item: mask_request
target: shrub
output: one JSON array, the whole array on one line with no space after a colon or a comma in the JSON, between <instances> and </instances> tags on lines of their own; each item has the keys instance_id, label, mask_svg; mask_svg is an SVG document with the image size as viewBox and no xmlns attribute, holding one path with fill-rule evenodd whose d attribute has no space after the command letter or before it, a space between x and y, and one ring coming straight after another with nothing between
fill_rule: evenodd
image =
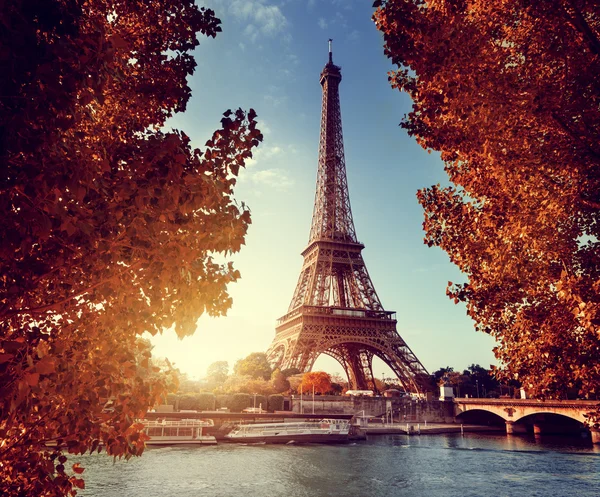
<instances>
[{"instance_id":1,"label":"shrub","mask_svg":"<svg viewBox=\"0 0 600 497\"><path fill-rule=\"evenodd\" d=\"M179 402L179 410L199 410L200 406L198 394L187 394L180 397Z\"/></svg>"},{"instance_id":2,"label":"shrub","mask_svg":"<svg viewBox=\"0 0 600 497\"><path fill-rule=\"evenodd\" d=\"M253 405L253 398L250 394L242 393L235 393L232 397L229 407L231 411L240 412L244 409Z\"/></svg>"},{"instance_id":3,"label":"shrub","mask_svg":"<svg viewBox=\"0 0 600 497\"><path fill-rule=\"evenodd\" d=\"M213 393L204 392L199 394L198 395L198 402L200 410L216 410L216 397Z\"/></svg>"},{"instance_id":4,"label":"shrub","mask_svg":"<svg viewBox=\"0 0 600 497\"><path fill-rule=\"evenodd\" d=\"M232 395L224 394L220 394L216 396L216 408L226 408L231 409Z\"/></svg>"},{"instance_id":5,"label":"shrub","mask_svg":"<svg viewBox=\"0 0 600 497\"><path fill-rule=\"evenodd\" d=\"M270 395L268 399L268 406L270 411L282 410L283 408L284 403L284 399L283 395L277 394L273 394L275 395Z\"/></svg>"}]
</instances>

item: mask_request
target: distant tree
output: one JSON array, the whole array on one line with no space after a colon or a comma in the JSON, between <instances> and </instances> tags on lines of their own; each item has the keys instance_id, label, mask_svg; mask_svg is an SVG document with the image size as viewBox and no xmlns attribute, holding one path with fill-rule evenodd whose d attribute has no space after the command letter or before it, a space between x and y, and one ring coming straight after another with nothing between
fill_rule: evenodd
<instances>
[{"instance_id":1,"label":"distant tree","mask_svg":"<svg viewBox=\"0 0 600 497\"><path fill-rule=\"evenodd\" d=\"M471 395L487 396L492 395L499 395L499 389L500 383L494 376L492 371L475 364L473 364L462 374L468 377L471 385ZM477 393L477 387L479 387L479 391Z\"/></svg>"},{"instance_id":2,"label":"distant tree","mask_svg":"<svg viewBox=\"0 0 600 497\"><path fill-rule=\"evenodd\" d=\"M288 368L281 371L283 375L287 378L294 375L301 374L301 371L297 368Z\"/></svg>"},{"instance_id":3,"label":"distant tree","mask_svg":"<svg viewBox=\"0 0 600 497\"><path fill-rule=\"evenodd\" d=\"M236 375L246 375L255 378L261 378L265 380L269 380L272 373L272 369L265 353L256 352L250 354L245 358L237 361L234 366L234 371Z\"/></svg>"},{"instance_id":4,"label":"distant tree","mask_svg":"<svg viewBox=\"0 0 600 497\"><path fill-rule=\"evenodd\" d=\"M452 386L454 390L454 394L458 397L464 397L468 396L475 397L475 384L472 380L470 375L464 374L457 372L451 371L444 376L445 384Z\"/></svg>"},{"instance_id":5,"label":"distant tree","mask_svg":"<svg viewBox=\"0 0 600 497\"><path fill-rule=\"evenodd\" d=\"M271 376L271 383L274 391L278 393L285 392L290 389L290 383L285 376L279 369L275 369Z\"/></svg>"},{"instance_id":6,"label":"distant tree","mask_svg":"<svg viewBox=\"0 0 600 497\"><path fill-rule=\"evenodd\" d=\"M476 323L476 329L492 335L499 342L494 352L503 365L496 375L503 380L519 379L532 397L562 398L573 388L583 397L599 394L600 381L600 201L600 3L593 1L509 0L501 2L478 0L463 2L444 0L377 0L374 19L385 40L385 53L399 69L390 75L391 85L408 93L413 100L413 109L401 124L425 149L440 150L452 187L433 186L417 193L425 212L426 244L441 247L469 280L465 283L448 283L447 294L456 302L466 302L468 313Z\"/></svg>"},{"instance_id":7,"label":"distant tree","mask_svg":"<svg viewBox=\"0 0 600 497\"><path fill-rule=\"evenodd\" d=\"M335 373L330 376L332 384L332 393L337 394L341 394L348 386L348 381L339 374Z\"/></svg>"},{"instance_id":8,"label":"distant tree","mask_svg":"<svg viewBox=\"0 0 600 497\"><path fill-rule=\"evenodd\" d=\"M290 384L290 391L293 393L299 393L300 391L300 385L302 384L303 376L302 374L297 374L288 377L288 380Z\"/></svg>"},{"instance_id":9,"label":"distant tree","mask_svg":"<svg viewBox=\"0 0 600 497\"><path fill-rule=\"evenodd\" d=\"M435 385L440 385L444 377L453 372L454 371L453 367L448 366L439 369L433 372L431 375L432 380Z\"/></svg>"},{"instance_id":10,"label":"distant tree","mask_svg":"<svg viewBox=\"0 0 600 497\"><path fill-rule=\"evenodd\" d=\"M138 419L176 384L153 367L149 346L136 339L146 331L155 334L172 327L180 337L193 333L200 314L221 315L232 305L226 286L241 276L230 263L218 263L215 256L239 251L251 219L247 208L233 200L233 190L239 170L261 139L253 112L226 112L217 131L201 150L193 148L184 132L162 130L167 118L184 109L192 91L186 82L196 65L191 52L198 44L198 35L216 36L221 24L212 11L197 7L192 0L155 0L148 2L128 0L12 0L0 3L0 42L3 74L0 80L0 434L0 478L3 496L64 496L84 487L75 455L102 449L115 457L141 455L145 445ZM108 413L103 407L109 398L115 407Z\"/></svg>"},{"instance_id":11,"label":"distant tree","mask_svg":"<svg viewBox=\"0 0 600 497\"><path fill-rule=\"evenodd\" d=\"M303 375L301 384L303 393L312 393L314 385L314 393L325 394L332 390L332 386L331 379L328 373L320 371L316 372L308 372Z\"/></svg>"},{"instance_id":12,"label":"distant tree","mask_svg":"<svg viewBox=\"0 0 600 497\"><path fill-rule=\"evenodd\" d=\"M275 393L272 382L258 378L253 378L249 376L242 376L232 375L226 380L221 389L224 393L247 393L252 394L256 393L264 395L267 395Z\"/></svg>"},{"instance_id":13,"label":"distant tree","mask_svg":"<svg viewBox=\"0 0 600 497\"><path fill-rule=\"evenodd\" d=\"M227 361L216 361L211 364L207 369L206 378L209 382L214 384L219 385L225 382L228 376L229 372L229 365Z\"/></svg>"},{"instance_id":14,"label":"distant tree","mask_svg":"<svg viewBox=\"0 0 600 497\"><path fill-rule=\"evenodd\" d=\"M380 393L387 389L387 386L385 382L377 378L373 378L374 383L378 393L379 391Z\"/></svg>"},{"instance_id":15,"label":"distant tree","mask_svg":"<svg viewBox=\"0 0 600 497\"><path fill-rule=\"evenodd\" d=\"M198 393L200 389L200 383L196 380L191 379L187 374L181 374L179 378L179 383L178 392L183 394L188 393Z\"/></svg>"}]
</instances>

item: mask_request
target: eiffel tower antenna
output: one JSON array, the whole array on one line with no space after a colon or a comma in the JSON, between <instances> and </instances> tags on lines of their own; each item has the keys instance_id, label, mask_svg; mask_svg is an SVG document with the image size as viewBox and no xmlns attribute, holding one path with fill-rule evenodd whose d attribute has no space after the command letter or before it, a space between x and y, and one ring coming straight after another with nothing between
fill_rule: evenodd
<instances>
[{"instance_id":1,"label":"eiffel tower antenna","mask_svg":"<svg viewBox=\"0 0 600 497\"><path fill-rule=\"evenodd\" d=\"M385 311L374 288L361 253L365 246L357 240L350 204L345 163L339 95L342 69L332 63L332 40L329 38L329 59L320 76L322 91L322 108L316 193L308 245L302 253L304 261L300 276L287 313L279 319L275 337L267 353L273 365L282 369L297 368L303 372L310 371L317 357L323 353L334 357L343 367L353 389L371 389L377 392L372 369L372 358L377 356L391 368L406 391L420 393L428 373L396 330L395 311Z\"/></svg>"}]
</instances>

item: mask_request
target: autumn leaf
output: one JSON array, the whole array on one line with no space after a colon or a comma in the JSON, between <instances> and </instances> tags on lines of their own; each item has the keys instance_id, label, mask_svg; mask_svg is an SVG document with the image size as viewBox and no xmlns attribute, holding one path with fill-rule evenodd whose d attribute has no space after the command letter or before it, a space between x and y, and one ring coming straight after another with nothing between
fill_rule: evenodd
<instances>
[{"instance_id":1,"label":"autumn leaf","mask_svg":"<svg viewBox=\"0 0 600 497\"><path fill-rule=\"evenodd\" d=\"M424 149L439 151L451 186L434 185L416 193L424 212L425 244L443 249L463 275L463 281L448 283L447 296L459 305L464 304L477 329L493 336L498 344L494 351L501 365L494 374L505 381L518 380L526 387L528 396L543 398L596 398L600 377L600 286L598 282L600 243L600 116L599 105L600 45L598 41L599 2L552 2L488 1L378 0L373 18L384 39L384 51L398 69L389 74L390 85L412 97L412 109L400 124ZM600 409L594 419L600 420Z\"/></svg>"},{"instance_id":2,"label":"autumn leaf","mask_svg":"<svg viewBox=\"0 0 600 497\"><path fill-rule=\"evenodd\" d=\"M27 384L31 387L35 386L38 384L40 375L37 373L28 373L26 374L25 374L24 378Z\"/></svg>"},{"instance_id":3,"label":"autumn leaf","mask_svg":"<svg viewBox=\"0 0 600 497\"><path fill-rule=\"evenodd\" d=\"M46 375L55 372L55 364L53 359L49 356L45 356L35 364L35 372Z\"/></svg>"},{"instance_id":4,"label":"autumn leaf","mask_svg":"<svg viewBox=\"0 0 600 497\"><path fill-rule=\"evenodd\" d=\"M15 356L12 354L0 354L0 364L2 364L12 359Z\"/></svg>"},{"instance_id":5,"label":"autumn leaf","mask_svg":"<svg viewBox=\"0 0 600 497\"><path fill-rule=\"evenodd\" d=\"M93 450L127 458L144 451L131 424L177 385L177 372L166 364L159 367L151 356L151 344L140 338L146 331L154 335L172 327L181 336L194 333L196 320L203 314L222 315L232 305L227 286L237 278L236 270L225 263L213 263L208 254L221 256L240 249L249 224L248 209L235 209L232 167L241 167L255 145L256 112L231 111L221 127L217 119L208 155L198 155L188 132L163 132L165 123L174 113L184 111L191 94L188 79L195 69L199 34L213 38L220 30L220 21L212 10L199 8L192 0L114 1L80 3L55 0L32 2L17 0L0 3L1 41L6 70L3 75L0 108L2 128L2 173L0 177L0 266L0 385L0 424L4 433L0 455L0 481L19 484L4 490L3 496L63 497L84 486L83 480L55 473L64 469L63 453L80 454Z\"/></svg>"}]
</instances>

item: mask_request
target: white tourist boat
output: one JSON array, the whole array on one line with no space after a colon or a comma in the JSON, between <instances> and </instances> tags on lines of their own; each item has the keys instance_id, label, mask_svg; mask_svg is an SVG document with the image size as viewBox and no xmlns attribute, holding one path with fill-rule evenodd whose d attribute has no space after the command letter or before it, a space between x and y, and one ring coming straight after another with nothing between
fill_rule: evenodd
<instances>
[{"instance_id":1,"label":"white tourist boat","mask_svg":"<svg viewBox=\"0 0 600 497\"><path fill-rule=\"evenodd\" d=\"M323 443L346 442L349 438L350 424L347 420L327 419L313 421L243 424L238 425L224 437L230 441L250 443L257 443L261 442L270 443Z\"/></svg>"},{"instance_id":2,"label":"white tourist boat","mask_svg":"<svg viewBox=\"0 0 600 497\"><path fill-rule=\"evenodd\" d=\"M144 428L143 432L151 438L145 442L147 446L158 445L185 445L208 444L216 444L217 442L214 436L203 434L205 428L214 426L212 419L183 419L174 421L162 420L143 420Z\"/></svg>"}]
</instances>

